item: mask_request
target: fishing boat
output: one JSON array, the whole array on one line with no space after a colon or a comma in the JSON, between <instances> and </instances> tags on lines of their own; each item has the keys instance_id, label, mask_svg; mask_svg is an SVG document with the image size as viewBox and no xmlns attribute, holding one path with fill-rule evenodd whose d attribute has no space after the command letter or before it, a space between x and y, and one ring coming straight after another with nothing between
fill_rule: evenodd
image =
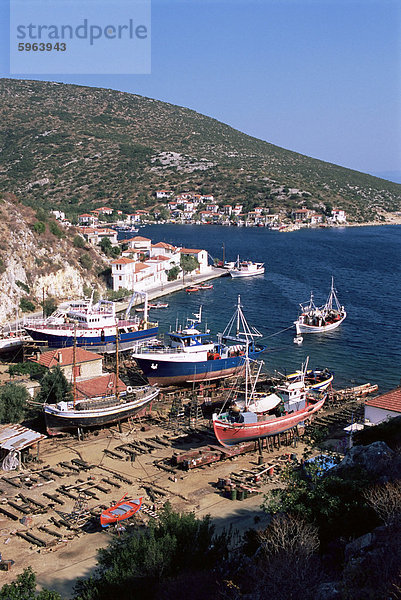
<instances>
[{"instance_id":1,"label":"fishing boat","mask_svg":"<svg viewBox=\"0 0 401 600\"><path fill-rule=\"evenodd\" d=\"M284 432L302 423L308 422L314 414L322 408L327 396L319 397L307 392L304 380L291 382L287 381L277 385L272 393L264 394L255 391L256 387L257 377L260 372L262 360L259 364L259 371L253 382L251 380L249 356L246 361L246 380L244 398L238 400L234 399L229 408L224 413L224 406L220 413L213 414L213 425L215 436L220 444L227 447L240 443L264 438Z\"/></svg>"},{"instance_id":2,"label":"fishing boat","mask_svg":"<svg viewBox=\"0 0 401 600\"><path fill-rule=\"evenodd\" d=\"M200 328L202 315L202 306L194 318L188 319L184 328L177 328L168 334L169 342L165 345L142 347L133 353L133 357L151 384L162 386L193 383L224 378L236 374L243 373L245 366L245 353L248 346L249 355L253 358L265 350L264 346L255 343L255 338L263 336L256 328L249 326L244 316L240 302L239 296L236 310L223 332L217 336L217 341L213 341L207 331L201 333Z\"/></svg>"},{"instance_id":3,"label":"fishing boat","mask_svg":"<svg viewBox=\"0 0 401 600\"><path fill-rule=\"evenodd\" d=\"M22 347L24 341L32 341L31 337L18 329L14 330L10 328L7 332L4 327L0 333L0 354L5 354L14 350L17 350Z\"/></svg>"},{"instance_id":4,"label":"fishing boat","mask_svg":"<svg viewBox=\"0 0 401 600\"><path fill-rule=\"evenodd\" d=\"M143 498L141 497L133 500L131 499L126 499L127 494L125 494L117 503L106 509L100 514L100 525L104 528L131 517L136 513L141 510Z\"/></svg>"},{"instance_id":5,"label":"fishing boat","mask_svg":"<svg viewBox=\"0 0 401 600\"><path fill-rule=\"evenodd\" d=\"M336 329L344 320L347 315L344 306L340 306L334 286L334 281L332 277L331 289L325 304L319 307L315 305L312 291L309 303L300 304L301 309L301 313L295 323L297 336L306 333L322 333Z\"/></svg>"},{"instance_id":6,"label":"fishing boat","mask_svg":"<svg viewBox=\"0 0 401 600\"><path fill-rule=\"evenodd\" d=\"M149 308L156 309L168 308L169 304L167 303L157 302L159 303L149 303Z\"/></svg>"},{"instance_id":7,"label":"fishing boat","mask_svg":"<svg viewBox=\"0 0 401 600\"><path fill-rule=\"evenodd\" d=\"M44 404L44 413L47 431L49 435L56 435L65 431L75 431L86 428L97 427L123 421L131 417L142 416L151 409L151 403L159 394L159 389L149 385L135 387L128 386L125 391L119 392L111 388L103 394L72 401L61 401L56 404Z\"/></svg>"},{"instance_id":8,"label":"fishing boat","mask_svg":"<svg viewBox=\"0 0 401 600\"><path fill-rule=\"evenodd\" d=\"M213 284L202 283L198 285L198 287L200 290L204 290L213 289Z\"/></svg>"},{"instance_id":9,"label":"fishing boat","mask_svg":"<svg viewBox=\"0 0 401 600\"><path fill-rule=\"evenodd\" d=\"M44 341L48 343L49 348L60 348L74 345L74 334L77 346L98 352L114 353L116 348L116 331L118 331L121 350L130 349L145 341L157 337L158 323L148 322L148 313L147 294L140 292L135 292L131 298L124 317L120 319L116 314L115 302L103 300L93 303L93 293L90 300L70 301L64 307L60 307L48 317L44 319L24 319L23 326L26 332L35 340ZM138 296L145 296L145 305L143 319L131 314L134 303L138 300ZM76 324L76 333L74 333Z\"/></svg>"},{"instance_id":10,"label":"fishing boat","mask_svg":"<svg viewBox=\"0 0 401 600\"><path fill-rule=\"evenodd\" d=\"M265 271L264 263L248 261L240 261L239 256L238 257L235 266L229 270L229 273L232 278L248 277L263 274Z\"/></svg>"},{"instance_id":11,"label":"fishing boat","mask_svg":"<svg viewBox=\"0 0 401 600\"><path fill-rule=\"evenodd\" d=\"M191 286L187 288L184 290L188 293L198 292L200 288L197 286Z\"/></svg>"},{"instance_id":12,"label":"fishing boat","mask_svg":"<svg viewBox=\"0 0 401 600\"><path fill-rule=\"evenodd\" d=\"M289 375L285 376L285 380L292 382L304 380L306 390L322 391L327 389L332 383L335 374L327 369L309 369L305 372L299 370Z\"/></svg>"}]
</instances>

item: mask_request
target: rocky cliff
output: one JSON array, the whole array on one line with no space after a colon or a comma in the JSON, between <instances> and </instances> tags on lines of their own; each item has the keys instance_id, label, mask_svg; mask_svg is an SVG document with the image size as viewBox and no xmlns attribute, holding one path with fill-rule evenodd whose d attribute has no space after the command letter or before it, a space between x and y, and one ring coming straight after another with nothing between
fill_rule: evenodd
<instances>
[{"instance_id":1,"label":"rocky cliff","mask_svg":"<svg viewBox=\"0 0 401 600\"><path fill-rule=\"evenodd\" d=\"M108 268L97 250L88 244L80 249L73 240L77 234L74 228L65 229L40 209L36 211L17 202L13 195L5 195L0 201L0 325L4 325L10 320L15 320L18 311L20 317L24 309L32 304L40 311L43 297L52 299L56 302L69 298L80 298L92 288L101 293L105 290L104 272Z\"/></svg>"}]
</instances>

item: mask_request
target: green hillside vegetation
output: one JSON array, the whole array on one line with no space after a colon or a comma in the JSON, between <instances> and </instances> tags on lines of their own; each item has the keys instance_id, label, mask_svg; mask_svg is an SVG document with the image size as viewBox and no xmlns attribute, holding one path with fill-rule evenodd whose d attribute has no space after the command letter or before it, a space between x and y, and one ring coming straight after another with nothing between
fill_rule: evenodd
<instances>
[{"instance_id":1,"label":"green hillside vegetation","mask_svg":"<svg viewBox=\"0 0 401 600\"><path fill-rule=\"evenodd\" d=\"M0 156L1 190L15 193L25 203L34 207L39 201L47 208L62 208L71 216L106 204L125 211L153 206L155 189L166 188L178 192L187 190L214 195L218 202L233 204L240 201L247 212L256 206L264 206L273 211L287 210L301 205L322 210L329 206L340 207L346 210L349 218L360 221L382 218L382 214L401 209L401 185L393 183L292 152L244 134L216 120L182 107L118 91L47 82L2 79L0 83Z\"/></svg>"}]
</instances>

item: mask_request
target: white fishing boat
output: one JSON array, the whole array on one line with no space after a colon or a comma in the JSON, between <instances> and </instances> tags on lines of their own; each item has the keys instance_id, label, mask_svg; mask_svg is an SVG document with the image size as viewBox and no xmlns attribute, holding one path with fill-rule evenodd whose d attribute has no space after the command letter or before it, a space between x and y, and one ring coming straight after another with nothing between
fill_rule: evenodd
<instances>
[{"instance_id":1,"label":"white fishing boat","mask_svg":"<svg viewBox=\"0 0 401 600\"><path fill-rule=\"evenodd\" d=\"M234 268L229 269L229 273L232 278L248 277L258 275L264 274L265 270L264 263L249 261L240 261L239 256L238 256Z\"/></svg>"},{"instance_id":2,"label":"white fishing boat","mask_svg":"<svg viewBox=\"0 0 401 600\"><path fill-rule=\"evenodd\" d=\"M301 309L301 313L295 322L297 337L305 333L320 333L330 331L335 329L343 322L347 315L344 306L340 305L335 291L333 278L330 292L327 300L325 304L319 307L315 305L312 291L309 303L300 304Z\"/></svg>"}]
</instances>

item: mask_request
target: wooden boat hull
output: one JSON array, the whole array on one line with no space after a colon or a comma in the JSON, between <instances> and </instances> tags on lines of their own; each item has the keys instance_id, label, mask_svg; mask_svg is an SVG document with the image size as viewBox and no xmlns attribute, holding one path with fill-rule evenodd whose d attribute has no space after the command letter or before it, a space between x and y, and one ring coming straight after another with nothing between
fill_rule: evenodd
<instances>
[{"instance_id":1,"label":"wooden boat hull","mask_svg":"<svg viewBox=\"0 0 401 600\"><path fill-rule=\"evenodd\" d=\"M141 510L143 498L142 497L135 500L123 500L119 502L113 506L103 511L100 516L100 522L102 527L105 528L111 525L127 519L131 517L136 513Z\"/></svg>"},{"instance_id":2,"label":"wooden boat hull","mask_svg":"<svg viewBox=\"0 0 401 600\"><path fill-rule=\"evenodd\" d=\"M159 390L156 388L143 397L128 401L122 402L117 404L111 400L103 399L99 402L93 401L94 408L87 410L77 410L72 408L64 410L60 409L57 405L44 405L44 410L47 433L50 435L56 435L66 431L75 430L78 428L84 428L97 427L125 420L129 418L143 416L151 411L151 403L159 395ZM100 407L94 405L99 403Z\"/></svg>"},{"instance_id":3,"label":"wooden boat hull","mask_svg":"<svg viewBox=\"0 0 401 600\"><path fill-rule=\"evenodd\" d=\"M218 415L213 421L213 426L216 437L220 444L227 447L240 443L268 437L274 435L284 432L309 419L312 415L320 410L323 407L326 397L313 404L308 406L301 410L279 417L272 418L271 420L260 421L255 423L231 423L227 421L218 419Z\"/></svg>"}]
</instances>

